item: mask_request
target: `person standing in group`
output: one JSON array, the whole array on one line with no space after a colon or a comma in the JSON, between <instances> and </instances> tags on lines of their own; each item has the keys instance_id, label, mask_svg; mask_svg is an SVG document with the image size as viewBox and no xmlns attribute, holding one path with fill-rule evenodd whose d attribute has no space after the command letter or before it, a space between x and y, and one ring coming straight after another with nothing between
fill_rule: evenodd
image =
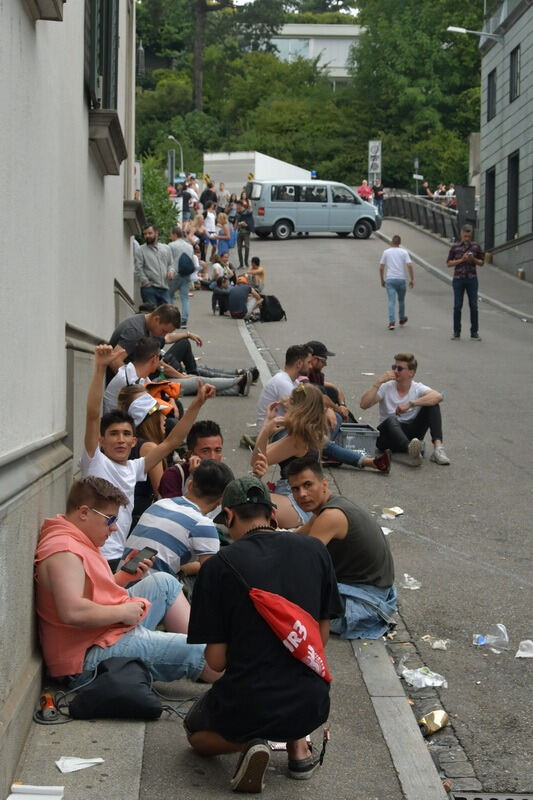
<instances>
[{"instance_id":1,"label":"person standing in group","mask_svg":"<svg viewBox=\"0 0 533 800\"><path fill-rule=\"evenodd\" d=\"M461 241L450 248L447 261L447 266L455 269L452 283L454 292L453 333L452 340L460 340L461 332L461 317L464 294L466 290L470 309L470 335L472 340L481 341L478 329L478 288L477 267L481 267L484 263L484 252L479 244L472 240L473 230L470 225L464 225L461 230Z\"/></svg>"},{"instance_id":2,"label":"person standing in group","mask_svg":"<svg viewBox=\"0 0 533 800\"><path fill-rule=\"evenodd\" d=\"M217 197L217 215L221 213L227 213L226 208L230 200L230 192L225 189L225 184L222 182L219 183L219 189L216 193Z\"/></svg>"},{"instance_id":3,"label":"person standing in group","mask_svg":"<svg viewBox=\"0 0 533 800\"><path fill-rule=\"evenodd\" d=\"M406 275L406 268L409 274L409 288L414 288L414 279L413 266L408 251L401 246L401 239L400 235L393 235L391 242L391 247L386 249L381 256L379 268L382 288L386 288L388 300L389 330L395 330L395 315L396 297L398 298L399 312L399 326L404 326L408 320L405 311L405 298L407 286Z\"/></svg>"},{"instance_id":4,"label":"person standing in group","mask_svg":"<svg viewBox=\"0 0 533 800\"><path fill-rule=\"evenodd\" d=\"M237 231L237 244L239 263L239 268L249 267L250 234L254 231L254 223L253 214L250 208L245 206L242 200L237 201L237 212L235 222L235 228Z\"/></svg>"},{"instance_id":5,"label":"person standing in group","mask_svg":"<svg viewBox=\"0 0 533 800\"><path fill-rule=\"evenodd\" d=\"M372 190L368 183L367 179L363 179L361 186L358 187L357 192L360 198L365 201L369 201L372 197Z\"/></svg>"},{"instance_id":6,"label":"person standing in group","mask_svg":"<svg viewBox=\"0 0 533 800\"><path fill-rule=\"evenodd\" d=\"M140 283L140 290L143 302L152 303L156 306L163 304L171 304L168 281L172 274L172 262L171 253L168 247L158 242L159 232L155 225L149 224L143 230L145 242L135 253L135 274Z\"/></svg>"},{"instance_id":7,"label":"person standing in group","mask_svg":"<svg viewBox=\"0 0 533 800\"><path fill-rule=\"evenodd\" d=\"M191 283L190 275L181 275L179 269L179 262L182 255L185 254L192 260L194 255L194 249L191 243L185 240L183 236L183 232L180 227L174 226L170 232L170 242L169 246L172 258L172 266L170 271L172 276L169 282L169 290L172 303L175 293L179 291L181 310L181 327L186 329L189 316L189 301L188 294Z\"/></svg>"},{"instance_id":8,"label":"person standing in group","mask_svg":"<svg viewBox=\"0 0 533 800\"><path fill-rule=\"evenodd\" d=\"M371 188L372 193L373 197L373 202L374 206L378 209L378 214L383 217L383 206L384 188L381 182L381 178L376 178Z\"/></svg>"}]
</instances>

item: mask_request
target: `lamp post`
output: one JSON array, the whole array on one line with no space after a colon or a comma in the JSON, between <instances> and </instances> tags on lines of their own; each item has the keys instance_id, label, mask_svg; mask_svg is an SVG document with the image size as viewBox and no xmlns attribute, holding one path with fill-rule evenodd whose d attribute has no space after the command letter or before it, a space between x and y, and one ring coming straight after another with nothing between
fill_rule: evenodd
<instances>
[{"instance_id":1,"label":"lamp post","mask_svg":"<svg viewBox=\"0 0 533 800\"><path fill-rule=\"evenodd\" d=\"M168 135L168 140L170 140L174 142L178 145L180 153L180 173L183 174L184 170L183 151L182 147L179 141L172 135Z\"/></svg>"},{"instance_id":2,"label":"lamp post","mask_svg":"<svg viewBox=\"0 0 533 800\"><path fill-rule=\"evenodd\" d=\"M471 34L492 39L501 43L504 38L502 34L498 34L490 33L483 31L476 31L468 29L461 27L452 26L448 26L446 30L449 32L464 34Z\"/></svg>"}]
</instances>

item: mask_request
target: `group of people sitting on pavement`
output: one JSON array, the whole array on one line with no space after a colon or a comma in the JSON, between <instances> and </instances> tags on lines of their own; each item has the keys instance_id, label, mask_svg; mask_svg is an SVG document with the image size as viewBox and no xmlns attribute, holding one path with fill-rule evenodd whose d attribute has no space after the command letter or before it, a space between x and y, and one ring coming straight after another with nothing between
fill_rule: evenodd
<instances>
[{"instance_id":1,"label":"group of people sitting on pavement","mask_svg":"<svg viewBox=\"0 0 533 800\"><path fill-rule=\"evenodd\" d=\"M428 428L434 443L433 462L449 464L442 447L441 394L414 380L417 364L412 354L396 354L393 366L361 398L362 409L380 403L378 451L349 450L334 442L343 423L354 421L342 389L324 378L324 369L333 353L319 340L288 347L284 367L265 384L257 403L257 437L250 441L252 474L238 479L224 460L222 431L217 421L196 417L220 393L247 395L259 372L241 367L232 372L197 366L190 343L202 344L199 336L182 328L179 310L164 304L125 320L95 352L93 376L88 390L81 476L71 486L64 513L43 522L35 556L36 601L42 647L48 673L71 689L87 681L100 662L119 655L143 660L155 681L173 681L184 677L213 685L194 704L183 722L191 746L202 755L240 753L231 785L236 792L261 792L269 759L269 741L286 742L290 778L310 779L325 755L311 748L306 737L328 719L330 675L324 651L331 630L342 638L380 638L392 629L397 602L393 561L388 542L375 516L348 498L331 491L322 465L336 463L389 475L392 453L405 453L413 465L422 463L422 441ZM271 491L263 480L272 465L280 465L280 478ZM179 398L192 397L185 410ZM264 611L274 601L275 614Z\"/></svg>"}]
</instances>

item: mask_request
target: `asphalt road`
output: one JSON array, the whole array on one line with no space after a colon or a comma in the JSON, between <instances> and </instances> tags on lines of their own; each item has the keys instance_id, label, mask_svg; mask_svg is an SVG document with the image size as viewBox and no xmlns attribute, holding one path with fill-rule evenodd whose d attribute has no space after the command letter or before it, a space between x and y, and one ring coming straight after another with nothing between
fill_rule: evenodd
<instances>
[{"instance_id":1,"label":"asphalt road","mask_svg":"<svg viewBox=\"0 0 533 800\"><path fill-rule=\"evenodd\" d=\"M418 471L396 463L389 477L347 469L335 470L335 479L344 494L374 510L399 504L406 513L392 524L391 540L398 577L407 572L423 583L419 591L400 590L402 614L412 638L428 667L446 676L449 687L439 692L455 731L486 791L533 791L533 747L531 741L531 680L533 661L513 658L521 639L533 639L533 575L531 551L531 501L529 496L533 467L530 439L530 393L533 353L533 327L484 304L480 306L480 331L483 341L450 341L452 318L451 288L419 268L415 268L415 288L407 294L408 323L403 330L387 331L386 294L380 286L377 264L384 245L380 240L341 240L334 236L314 236L285 242L253 241L253 254L260 255L267 273L266 292L278 295L288 315L287 323L255 325L258 333L281 365L287 345L318 338L337 354L328 364L327 378L344 386L352 410L366 422L377 423L377 409L359 411L358 399L374 378L389 368L395 352L414 352L419 362L418 378L443 393L444 442L453 464L444 468L428 462ZM510 649L499 654L472 646L472 635L502 621L509 631ZM447 652L433 650L420 638L426 634L452 640Z\"/></svg>"}]
</instances>

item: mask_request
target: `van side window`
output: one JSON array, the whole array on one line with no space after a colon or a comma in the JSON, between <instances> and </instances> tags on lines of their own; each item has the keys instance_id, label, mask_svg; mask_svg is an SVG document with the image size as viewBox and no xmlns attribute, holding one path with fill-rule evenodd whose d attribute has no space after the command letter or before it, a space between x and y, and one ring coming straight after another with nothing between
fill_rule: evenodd
<instances>
[{"instance_id":1,"label":"van side window","mask_svg":"<svg viewBox=\"0 0 533 800\"><path fill-rule=\"evenodd\" d=\"M292 185L278 184L271 187L271 201L277 201L293 202L299 200L299 187Z\"/></svg>"},{"instance_id":2,"label":"van side window","mask_svg":"<svg viewBox=\"0 0 533 800\"><path fill-rule=\"evenodd\" d=\"M255 200L259 200L261 196L261 184L255 183L251 185L251 192L250 190L249 195L250 199Z\"/></svg>"},{"instance_id":3,"label":"van side window","mask_svg":"<svg viewBox=\"0 0 533 800\"><path fill-rule=\"evenodd\" d=\"M333 203L350 203L354 204L359 202L358 198L353 194L349 190L342 186L336 186L332 186Z\"/></svg>"},{"instance_id":4,"label":"van side window","mask_svg":"<svg viewBox=\"0 0 533 800\"><path fill-rule=\"evenodd\" d=\"M300 202L306 202L327 203L327 187L318 185L309 185L300 187Z\"/></svg>"}]
</instances>

